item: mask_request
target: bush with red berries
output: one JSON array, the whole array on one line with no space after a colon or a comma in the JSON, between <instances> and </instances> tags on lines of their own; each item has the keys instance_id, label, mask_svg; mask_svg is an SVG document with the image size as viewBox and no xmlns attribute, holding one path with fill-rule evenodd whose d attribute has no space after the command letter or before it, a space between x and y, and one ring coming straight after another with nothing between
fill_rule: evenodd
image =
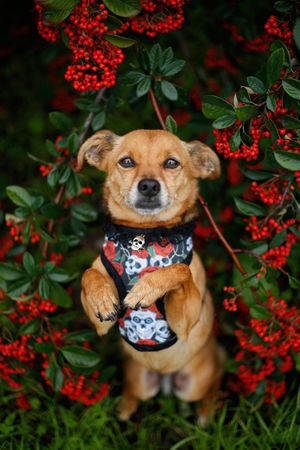
<instances>
[{"instance_id":1,"label":"bush with red berries","mask_svg":"<svg viewBox=\"0 0 300 450\"><path fill-rule=\"evenodd\" d=\"M50 113L50 122L59 134L45 144L51 161L31 154L40 177L40 188L11 185L6 188L0 254L0 300L2 335L0 342L0 386L14 397L19 408L30 409L32 396L51 396L55 391L58 399L67 399L89 405L101 400L109 392L108 373L98 354L99 341L92 328L84 329L80 316L78 273L71 273L68 261L77 256L89 223L101 225L104 213L96 214L97 197L86 176L76 172L76 155L80 145L90 132L106 127L121 133L134 128L163 127L187 140L199 138L215 148L224 166L221 180L200 184L201 202L195 233L195 248L199 250L207 268L209 286L215 296L218 315L215 331L229 351L226 390L244 394L253 402L273 403L283 396L300 365L299 253L300 247L299 203L300 199L300 88L299 73L300 19L294 2L276 2L275 9L260 4L261 20L250 30L245 30L245 11L237 5L225 11L222 2L218 2L214 11L205 6L182 0L141 1L137 0L36 0L37 29L42 37L61 52L49 65L52 82L62 82L55 71L62 67L75 92L67 96L65 87L56 88L63 93L56 102L64 111ZM208 218L206 202L215 219ZM223 249L224 238L228 241L227 252ZM73 104L76 91L81 95Z\"/></svg>"}]
</instances>

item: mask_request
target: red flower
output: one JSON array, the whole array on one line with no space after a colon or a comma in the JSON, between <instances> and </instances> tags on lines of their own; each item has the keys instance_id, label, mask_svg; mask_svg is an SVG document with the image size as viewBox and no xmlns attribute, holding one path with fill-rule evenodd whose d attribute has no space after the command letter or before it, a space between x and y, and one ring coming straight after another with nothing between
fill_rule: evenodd
<instances>
[{"instance_id":1,"label":"red flower","mask_svg":"<svg viewBox=\"0 0 300 450\"><path fill-rule=\"evenodd\" d=\"M113 242L108 240L103 248L104 253L107 259L110 261L114 259L116 254L115 246Z\"/></svg>"},{"instance_id":2,"label":"red flower","mask_svg":"<svg viewBox=\"0 0 300 450\"><path fill-rule=\"evenodd\" d=\"M136 256L140 258L145 258L149 257L149 254L147 250L146 249L142 249L137 251L136 250L132 250L132 255Z\"/></svg>"},{"instance_id":3,"label":"red flower","mask_svg":"<svg viewBox=\"0 0 300 450\"><path fill-rule=\"evenodd\" d=\"M169 256L173 250L174 247L173 246L171 243L166 244L168 245L162 246L157 243L154 243L153 248L154 246L155 253L158 255L165 256Z\"/></svg>"},{"instance_id":4,"label":"red flower","mask_svg":"<svg viewBox=\"0 0 300 450\"><path fill-rule=\"evenodd\" d=\"M119 275L122 275L124 271L124 270L123 266L121 262L119 262L112 260L111 263Z\"/></svg>"}]
</instances>

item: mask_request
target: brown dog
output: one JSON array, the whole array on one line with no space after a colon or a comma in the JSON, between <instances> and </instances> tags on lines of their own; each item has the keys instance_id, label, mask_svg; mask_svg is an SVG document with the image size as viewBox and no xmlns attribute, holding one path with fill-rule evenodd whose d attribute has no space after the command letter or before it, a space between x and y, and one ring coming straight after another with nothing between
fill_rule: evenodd
<instances>
[{"instance_id":1,"label":"brown dog","mask_svg":"<svg viewBox=\"0 0 300 450\"><path fill-rule=\"evenodd\" d=\"M172 374L173 390L179 398L188 401L202 400L198 418L202 425L206 422L214 408L214 398L222 373L224 354L214 339L212 332L214 313L211 296L206 287L205 271L198 255L190 250L188 237L182 238L182 253L190 251L191 255L189 262L180 260L179 244L170 244L173 236L164 248L162 242L145 244L148 235L161 230L165 233L184 233L179 231L196 216L197 178L214 179L220 176L220 164L217 156L209 147L198 141L186 143L167 131L153 130L137 130L120 137L109 131L104 130L95 134L82 145L78 155L78 171L82 168L84 161L107 173L104 189L104 200L110 217L120 236L124 230L131 235L127 249L115 238L106 242L105 255L123 251L127 273L131 276L136 268L144 264L144 272L130 279L131 286L120 301L120 291L113 272L124 273L122 263L112 262L114 269L110 270L104 259L98 257L90 269L86 270L82 278L82 303L86 313L100 335L105 335L120 317L120 303L130 311L121 320L129 326L126 332L120 327L121 335L128 333L122 343L125 359L124 369L125 375L123 394L118 410L120 419L128 419L136 410L140 401L156 395L166 374ZM166 348L162 348L163 334L153 334L154 327L173 339ZM158 299L163 303L165 317L158 312L156 306ZM177 255L173 264L169 256L163 257L170 251ZM149 256L148 261L153 261L153 267L147 267L145 254ZM153 253L154 247L161 252L158 256ZM153 344L158 344L157 351L153 351ZM153 325L154 316L160 319ZM139 311L146 316L141 318Z\"/></svg>"}]
</instances>

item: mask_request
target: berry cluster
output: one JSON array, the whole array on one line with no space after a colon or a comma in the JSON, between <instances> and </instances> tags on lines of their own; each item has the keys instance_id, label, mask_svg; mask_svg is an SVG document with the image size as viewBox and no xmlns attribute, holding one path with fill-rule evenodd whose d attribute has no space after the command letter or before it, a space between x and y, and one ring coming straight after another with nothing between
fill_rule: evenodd
<instances>
[{"instance_id":1,"label":"berry cluster","mask_svg":"<svg viewBox=\"0 0 300 450\"><path fill-rule=\"evenodd\" d=\"M300 229L299 220L293 219L288 219L284 222L281 218L279 222L272 218L259 220L256 216L251 216L247 221L246 231L251 232L251 239L255 241L256 240L272 239L279 233L285 230L287 230L286 236L283 244L271 248L262 255L262 259L265 261L266 265L276 268L284 266L293 246L299 241L299 237L295 233L292 227L296 224L298 230Z\"/></svg>"},{"instance_id":2,"label":"berry cluster","mask_svg":"<svg viewBox=\"0 0 300 450\"><path fill-rule=\"evenodd\" d=\"M106 22L110 13L102 1L94 0L81 0L66 19L58 25L50 25L43 20L44 9L40 4L36 4L38 31L43 38L51 42L55 42L59 39L61 27L68 40L68 45L72 53L72 63L68 66L65 77L68 81L72 82L74 88L80 92L95 90L115 85L117 69L124 59L123 51L105 39L107 34L119 35L129 30L155 38L158 33L166 33L181 28L184 19L183 10L184 0L143 1L140 14L121 23L117 28L110 30Z\"/></svg>"},{"instance_id":3,"label":"berry cluster","mask_svg":"<svg viewBox=\"0 0 300 450\"><path fill-rule=\"evenodd\" d=\"M14 241L22 243L24 242L24 234L25 224L24 222L18 223L17 223L12 219L10 217L10 219L6 221L6 224L9 229L10 236L12 237ZM29 231L30 241L33 244L38 243L40 240L40 236L39 232L35 230L33 223L30 227Z\"/></svg>"},{"instance_id":4,"label":"berry cluster","mask_svg":"<svg viewBox=\"0 0 300 450\"><path fill-rule=\"evenodd\" d=\"M231 63L226 56L224 52L221 48L213 47L212 47L208 49L204 59L204 63L207 68L214 69L223 69L227 72L232 75L236 75L239 71L238 68Z\"/></svg>"},{"instance_id":5,"label":"berry cluster","mask_svg":"<svg viewBox=\"0 0 300 450\"><path fill-rule=\"evenodd\" d=\"M145 34L150 37L154 37L158 34L164 34L181 28L184 20L183 7L185 0L150 0L152 1L142 0L142 10L140 14L130 19L130 27L135 33Z\"/></svg>"},{"instance_id":6,"label":"berry cluster","mask_svg":"<svg viewBox=\"0 0 300 450\"><path fill-rule=\"evenodd\" d=\"M300 352L300 319L299 310L294 306L288 306L285 300L281 299L277 299L273 296L269 294L267 302L263 304L270 317L267 319L249 319L248 323L235 333L241 349L237 354L235 358L239 365L237 374L241 388L246 395L254 393L261 383L265 382L265 402L271 403L283 395L285 391L285 383L284 374L292 369L294 365L292 355Z\"/></svg>"},{"instance_id":7,"label":"berry cluster","mask_svg":"<svg viewBox=\"0 0 300 450\"><path fill-rule=\"evenodd\" d=\"M233 126L222 130L214 129L214 133L216 140L216 150L226 158L235 159L244 159L248 161L256 160L259 155L259 142L262 137L270 137L270 134L268 130L264 129L263 124L263 117L257 117L252 120L251 124L250 135L253 141L251 145L247 145L243 142L236 150L232 150L230 144L230 140L235 132L240 125L240 121L238 119Z\"/></svg>"},{"instance_id":8,"label":"berry cluster","mask_svg":"<svg viewBox=\"0 0 300 450\"><path fill-rule=\"evenodd\" d=\"M282 40L287 46L290 50L292 50L294 46L293 37L293 33L290 27L290 25L288 21L280 21L277 17L272 15L273 16L270 16L265 25L265 29L268 34L274 39L274 38L278 38Z\"/></svg>"},{"instance_id":9,"label":"berry cluster","mask_svg":"<svg viewBox=\"0 0 300 450\"><path fill-rule=\"evenodd\" d=\"M262 53L266 52L269 46L270 40L270 36L266 33L261 36L248 40L238 31L238 27L234 24L227 22L223 24L225 30L226 28L230 33L232 40L238 43L243 46L243 49L247 52L253 52Z\"/></svg>"}]
</instances>

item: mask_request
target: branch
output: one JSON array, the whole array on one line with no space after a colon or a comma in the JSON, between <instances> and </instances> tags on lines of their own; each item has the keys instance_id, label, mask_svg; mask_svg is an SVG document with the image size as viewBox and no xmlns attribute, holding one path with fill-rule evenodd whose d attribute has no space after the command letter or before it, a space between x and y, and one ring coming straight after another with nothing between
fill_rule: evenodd
<instances>
[{"instance_id":1,"label":"branch","mask_svg":"<svg viewBox=\"0 0 300 450\"><path fill-rule=\"evenodd\" d=\"M198 193L198 199L206 214L214 230L233 260L238 270L244 275L247 273L243 266L242 266L235 253L233 249L228 242L220 230L213 217L209 209L207 204L200 193ZM163 129L166 130L166 127L164 122L155 96L152 88L150 88L149 93L150 100L157 117Z\"/></svg>"},{"instance_id":2,"label":"branch","mask_svg":"<svg viewBox=\"0 0 300 450\"><path fill-rule=\"evenodd\" d=\"M79 137L80 143L81 145L85 139L92 122L95 112L90 112L86 118L85 123L84 121L83 129ZM61 185L55 197L54 202L56 204L60 204L62 200L63 196L65 192L65 185ZM95 104L99 104L103 97L106 90L106 88L102 88L98 93L95 99ZM45 241L42 248L42 255L45 260L48 254L49 242ZM50 235L53 233L55 222L53 219L50 219L47 226L47 231Z\"/></svg>"},{"instance_id":3,"label":"branch","mask_svg":"<svg viewBox=\"0 0 300 450\"><path fill-rule=\"evenodd\" d=\"M153 107L153 109L154 109L158 119L163 130L166 130L166 126L161 114L156 98L153 91L152 86L149 91L150 100Z\"/></svg>"}]
</instances>

